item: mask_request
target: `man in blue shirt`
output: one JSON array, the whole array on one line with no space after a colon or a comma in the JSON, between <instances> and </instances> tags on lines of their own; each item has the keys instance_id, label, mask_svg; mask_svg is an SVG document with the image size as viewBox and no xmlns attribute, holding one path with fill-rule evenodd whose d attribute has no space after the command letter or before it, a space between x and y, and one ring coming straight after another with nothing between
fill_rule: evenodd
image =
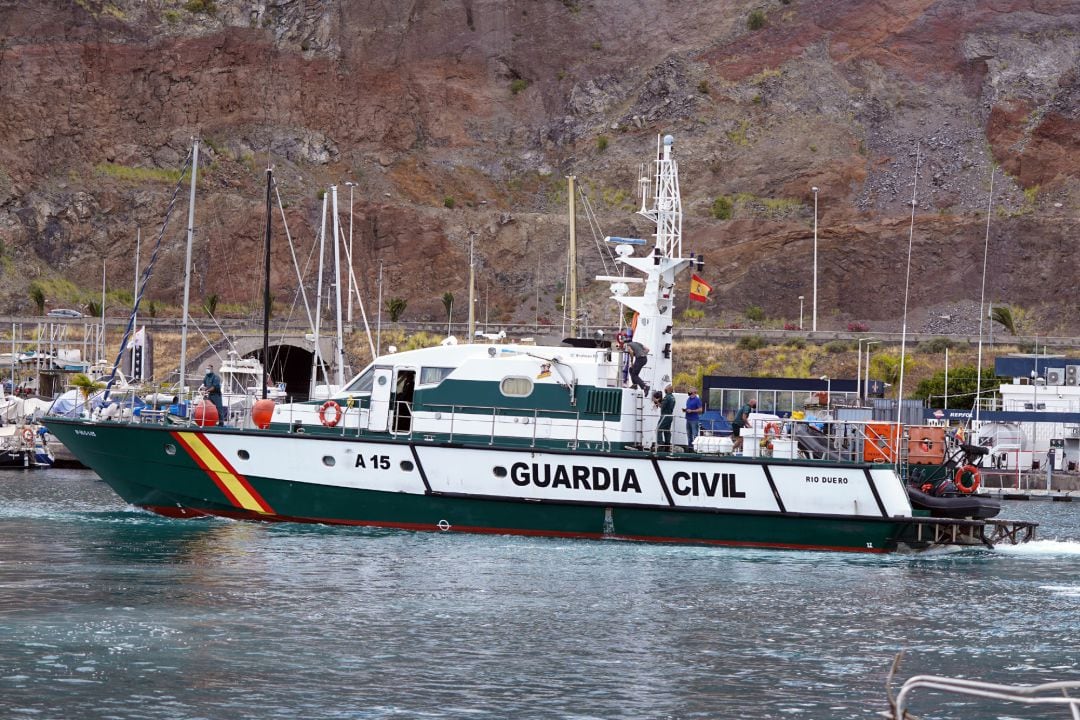
<instances>
[{"instance_id":1,"label":"man in blue shirt","mask_svg":"<svg viewBox=\"0 0 1080 720\"><path fill-rule=\"evenodd\" d=\"M226 413L223 405L222 396L221 379L214 371L213 366L208 364L206 370L201 389L205 392L207 398L216 408L218 412L218 425L221 426L225 425Z\"/></svg>"},{"instance_id":2,"label":"man in blue shirt","mask_svg":"<svg viewBox=\"0 0 1080 720\"><path fill-rule=\"evenodd\" d=\"M684 407L689 450L693 451L694 441L698 434L701 415L703 410L703 404L695 389L691 388L687 391L689 396Z\"/></svg>"}]
</instances>

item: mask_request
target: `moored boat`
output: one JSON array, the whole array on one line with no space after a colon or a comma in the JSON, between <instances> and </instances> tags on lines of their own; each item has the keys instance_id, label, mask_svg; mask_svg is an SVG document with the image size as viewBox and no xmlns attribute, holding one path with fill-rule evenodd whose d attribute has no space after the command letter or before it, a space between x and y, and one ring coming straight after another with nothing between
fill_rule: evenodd
<instances>
[{"instance_id":1,"label":"moored boat","mask_svg":"<svg viewBox=\"0 0 1080 720\"><path fill-rule=\"evenodd\" d=\"M617 341L553 346L488 344L448 345L381 356L326 402L277 405L259 428L214 428L185 423L46 417L48 428L129 503L172 517L222 516L241 519L367 525L414 529L803 549L884 552L943 544L980 545L1033 538L1035 525L1008 521L936 518L914 511L896 463L874 462L863 454L829 452L835 439L857 444L858 427L835 422L813 437L822 452L801 451L794 429L784 428L788 452L729 454L727 446L699 443L693 453L678 422L670 439L659 433L662 406L636 387L624 387L625 350ZM682 215L672 137L660 144L652 196L653 207L640 213L657 224L655 247L636 257L633 243L617 241L618 261L642 278L611 278L613 299L638 315L634 340L650 350L640 378L654 390L671 384L673 311L677 275L702 261L682 254ZM630 285L641 285L642 293L630 295Z\"/></svg>"}]
</instances>

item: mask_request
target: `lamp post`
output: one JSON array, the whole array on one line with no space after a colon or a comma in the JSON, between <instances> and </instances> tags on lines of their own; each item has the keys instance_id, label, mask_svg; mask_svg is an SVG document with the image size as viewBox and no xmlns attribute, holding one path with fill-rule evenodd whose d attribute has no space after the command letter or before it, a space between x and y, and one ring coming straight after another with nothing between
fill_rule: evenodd
<instances>
[{"instance_id":1,"label":"lamp post","mask_svg":"<svg viewBox=\"0 0 1080 720\"><path fill-rule=\"evenodd\" d=\"M1032 406L1033 412L1038 412L1037 393L1037 380L1038 376L1037 369L1037 355L1035 361L1035 369L1032 369L1030 373L1032 388L1033 386L1033 401ZM1035 458L1037 442L1037 435L1039 422L1032 420L1032 430L1031 435L1032 441L1031 445L1032 449L1032 461Z\"/></svg>"},{"instance_id":2,"label":"lamp post","mask_svg":"<svg viewBox=\"0 0 1080 720\"><path fill-rule=\"evenodd\" d=\"M867 341L866 346L865 379L863 385L863 389L864 395L868 395L868 383L870 364L870 358L871 354L870 347L876 344L880 344L880 341L873 340L875 341Z\"/></svg>"},{"instance_id":3,"label":"lamp post","mask_svg":"<svg viewBox=\"0 0 1080 720\"><path fill-rule=\"evenodd\" d=\"M831 407L831 379L828 375L824 375L819 378L827 383L827 387L826 408L828 413Z\"/></svg>"},{"instance_id":4,"label":"lamp post","mask_svg":"<svg viewBox=\"0 0 1080 720\"><path fill-rule=\"evenodd\" d=\"M862 376L861 368L862 368L862 342L867 342L871 339L866 338L858 340L857 359L857 371L856 375L857 393L857 397L861 405L863 394L859 381Z\"/></svg>"},{"instance_id":5,"label":"lamp post","mask_svg":"<svg viewBox=\"0 0 1080 720\"><path fill-rule=\"evenodd\" d=\"M349 216L348 261L349 265L348 272L348 298L346 322L351 326L352 320L353 299L355 291L353 269L353 189L357 183L350 181L346 181L345 185L349 187L349 208L350 212Z\"/></svg>"},{"instance_id":6,"label":"lamp post","mask_svg":"<svg viewBox=\"0 0 1080 720\"><path fill-rule=\"evenodd\" d=\"M803 317L804 317L803 311L804 307L804 296L800 295L798 298L800 304L799 317L799 327L800 331L804 329Z\"/></svg>"},{"instance_id":7,"label":"lamp post","mask_svg":"<svg viewBox=\"0 0 1080 720\"><path fill-rule=\"evenodd\" d=\"M818 196L819 188L815 186L811 188L814 194L814 221L813 254L813 285L812 308L812 331L817 332L818 268L817 228L818 224Z\"/></svg>"}]
</instances>

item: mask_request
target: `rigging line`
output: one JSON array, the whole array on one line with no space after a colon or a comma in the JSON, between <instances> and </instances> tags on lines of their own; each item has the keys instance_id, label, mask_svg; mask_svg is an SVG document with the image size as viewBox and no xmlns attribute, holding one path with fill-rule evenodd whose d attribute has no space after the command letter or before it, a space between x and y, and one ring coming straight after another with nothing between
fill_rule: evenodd
<instances>
[{"instance_id":1,"label":"rigging line","mask_svg":"<svg viewBox=\"0 0 1080 720\"><path fill-rule=\"evenodd\" d=\"M590 202L583 190L579 188L578 192L581 199L587 222L604 268L604 272L607 276L611 274L611 270L609 266L609 259L614 264L614 257L609 248L603 246L602 239L604 236Z\"/></svg>"},{"instance_id":2,"label":"rigging line","mask_svg":"<svg viewBox=\"0 0 1080 720\"><path fill-rule=\"evenodd\" d=\"M213 322L215 326L221 334L231 350L236 351L239 356L239 352L229 336L214 314L209 312L207 307L209 317ZM215 354L218 354L215 349ZM215 347L212 344L211 347ZM209 340L207 340L208 344Z\"/></svg>"},{"instance_id":3,"label":"rigging line","mask_svg":"<svg viewBox=\"0 0 1080 720\"><path fill-rule=\"evenodd\" d=\"M376 358L375 349L370 326L367 319L363 301L357 281L356 277L353 271L353 265L351 252L345 240L343 228L338 227L347 260L349 275L355 290L355 294L359 305L364 326L373 360Z\"/></svg>"},{"instance_id":4,"label":"rigging line","mask_svg":"<svg viewBox=\"0 0 1080 720\"><path fill-rule=\"evenodd\" d=\"M985 306L985 294L990 224L993 198L994 176L997 168L992 164L986 226L984 241L984 254L982 272L980 303L979 338L977 365L977 394L981 389L982 358L983 336L983 324L987 314ZM975 401L973 417L974 423L978 423L980 406L978 394Z\"/></svg>"},{"instance_id":5,"label":"rigging line","mask_svg":"<svg viewBox=\"0 0 1080 720\"><path fill-rule=\"evenodd\" d=\"M197 321L189 318L189 325L194 326L196 330L206 343L209 349L213 352L219 363L221 362L221 355L218 351L217 347L211 342L209 338L199 325ZM231 347L233 345L226 335L226 340ZM235 346L231 349L235 350Z\"/></svg>"},{"instance_id":6,"label":"rigging line","mask_svg":"<svg viewBox=\"0 0 1080 720\"><path fill-rule=\"evenodd\" d=\"M187 172L191 169L192 150L189 150L168 205L149 261L144 269L139 284L139 290L133 304L126 328L103 395L103 403L107 403L112 387L116 380L117 370L123 357L123 353L131 337L139 306L156 263L169 222L184 182Z\"/></svg>"},{"instance_id":7,"label":"rigging line","mask_svg":"<svg viewBox=\"0 0 1080 720\"><path fill-rule=\"evenodd\" d=\"M311 260L318 242L314 243L308 257L303 274L298 263L293 241L284 210L277 181L275 176L273 183L280 213L284 227L293 264L297 277L298 291L303 301L309 327L314 328L314 320L304 286L303 276L310 265Z\"/></svg>"},{"instance_id":8,"label":"rigging line","mask_svg":"<svg viewBox=\"0 0 1080 720\"><path fill-rule=\"evenodd\" d=\"M903 384L904 378L908 304L909 296L914 224L917 202L916 198L918 173L921 159L921 142L917 140L916 151L916 163L913 181L913 191L911 203L911 217L909 229L909 237L906 272L901 345L900 354L900 368L898 384L897 421L898 428L902 421L903 399Z\"/></svg>"}]
</instances>

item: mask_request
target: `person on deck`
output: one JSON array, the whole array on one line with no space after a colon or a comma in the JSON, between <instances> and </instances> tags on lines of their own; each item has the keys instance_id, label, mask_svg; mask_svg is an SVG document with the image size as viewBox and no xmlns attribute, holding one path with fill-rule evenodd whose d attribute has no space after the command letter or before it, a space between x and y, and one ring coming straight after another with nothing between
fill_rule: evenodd
<instances>
[{"instance_id":1,"label":"person on deck","mask_svg":"<svg viewBox=\"0 0 1080 720\"><path fill-rule=\"evenodd\" d=\"M665 387L665 393L660 403L660 418L657 427L657 450L670 452L672 448L672 425L676 402L673 392L673 386L669 384Z\"/></svg>"},{"instance_id":2,"label":"person on deck","mask_svg":"<svg viewBox=\"0 0 1080 720\"><path fill-rule=\"evenodd\" d=\"M690 450L692 452L695 439L699 433L700 420L703 409L703 404L695 388L688 389L688 398L684 407L684 411L686 419L687 443Z\"/></svg>"},{"instance_id":3,"label":"person on deck","mask_svg":"<svg viewBox=\"0 0 1080 720\"><path fill-rule=\"evenodd\" d=\"M629 371L629 376L633 387L642 389L647 394L649 390L648 385L642 381L639 375L640 371L645 367L648 357L648 348L636 341L632 340L625 343L625 349L633 357L633 361Z\"/></svg>"},{"instance_id":4,"label":"person on deck","mask_svg":"<svg viewBox=\"0 0 1080 720\"><path fill-rule=\"evenodd\" d=\"M741 431L749 426L749 415L756 410L756 399L751 399L741 407L736 414L732 422L733 436L734 440L733 445L733 452L740 452L743 447L743 439L741 435Z\"/></svg>"},{"instance_id":5,"label":"person on deck","mask_svg":"<svg viewBox=\"0 0 1080 720\"><path fill-rule=\"evenodd\" d=\"M208 364L206 367L206 372L204 376L201 390L205 392L206 397L216 408L218 412L218 421L217 425L224 426L226 417L222 399L221 379L214 371L213 365Z\"/></svg>"}]
</instances>

